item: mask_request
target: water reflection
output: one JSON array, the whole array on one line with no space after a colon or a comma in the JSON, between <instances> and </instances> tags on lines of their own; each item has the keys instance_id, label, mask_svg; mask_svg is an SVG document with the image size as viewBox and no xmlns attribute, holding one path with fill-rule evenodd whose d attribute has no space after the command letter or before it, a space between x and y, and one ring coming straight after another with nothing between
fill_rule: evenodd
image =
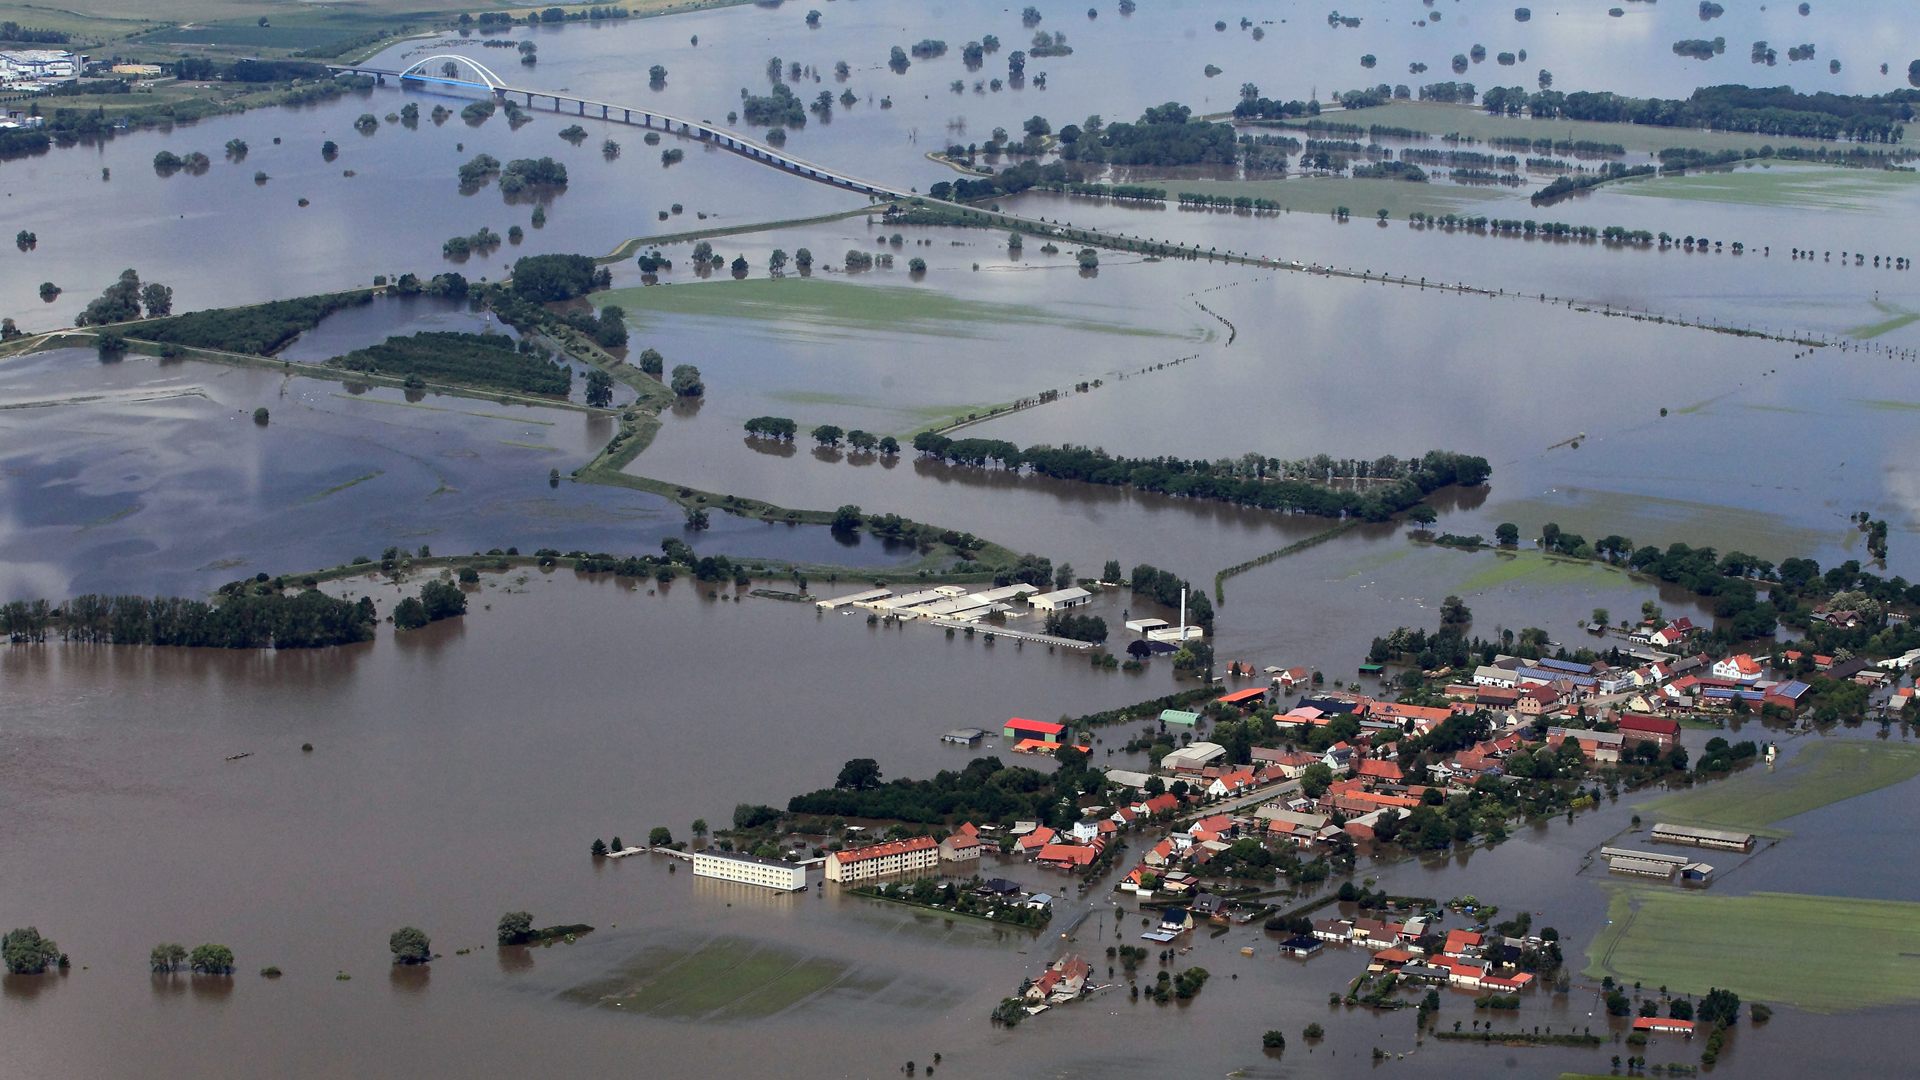
<instances>
[{"instance_id":1,"label":"water reflection","mask_svg":"<svg viewBox=\"0 0 1920 1080\"><path fill-rule=\"evenodd\" d=\"M496 950L497 966L501 972L511 975L532 971L535 966L535 960L531 949L525 946L499 946Z\"/></svg>"},{"instance_id":2,"label":"water reflection","mask_svg":"<svg viewBox=\"0 0 1920 1080\"><path fill-rule=\"evenodd\" d=\"M428 987L431 979L430 964L391 964L389 970L389 986L397 995L410 997L424 994Z\"/></svg>"}]
</instances>

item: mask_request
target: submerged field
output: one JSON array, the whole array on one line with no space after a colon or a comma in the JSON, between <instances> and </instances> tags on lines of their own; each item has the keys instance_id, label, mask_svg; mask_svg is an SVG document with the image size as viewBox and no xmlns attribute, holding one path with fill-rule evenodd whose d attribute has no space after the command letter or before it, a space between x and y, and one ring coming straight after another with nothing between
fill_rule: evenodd
<instances>
[{"instance_id":1,"label":"submerged field","mask_svg":"<svg viewBox=\"0 0 1920 1080\"><path fill-rule=\"evenodd\" d=\"M1873 169L1757 164L1726 172L1708 172L1676 177L1665 177L1615 186L1618 191L1631 195L1744 204L1748 205L1877 214L1886 213L1886 199L1908 195L1920 189L1920 174Z\"/></svg>"},{"instance_id":2,"label":"submerged field","mask_svg":"<svg viewBox=\"0 0 1920 1080\"><path fill-rule=\"evenodd\" d=\"M1920 1000L1920 904L1778 893L1720 896L1613 885L1607 924L1590 947L1587 974L1701 995L1716 987L1730 989L1746 998L1786 1004L1810 1012L1826 1014Z\"/></svg>"},{"instance_id":3,"label":"submerged field","mask_svg":"<svg viewBox=\"0 0 1920 1080\"><path fill-rule=\"evenodd\" d=\"M1794 816L1920 776L1920 747L1850 741L1815 744L1802 751L1788 764L1770 772L1756 770L1719 782L1636 806L1650 821L1748 830L1779 836L1788 833L1767 827Z\"/></svg>"}]
</instances>

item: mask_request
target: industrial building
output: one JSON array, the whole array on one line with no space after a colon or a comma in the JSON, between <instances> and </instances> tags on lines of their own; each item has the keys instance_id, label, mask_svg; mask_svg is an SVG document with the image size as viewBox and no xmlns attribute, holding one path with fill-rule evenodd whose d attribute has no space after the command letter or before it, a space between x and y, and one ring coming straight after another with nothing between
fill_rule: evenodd
<instances>
[{"instance_id":1,"label":"industrial building","mask_svg":"<svg viewBox=\"0 0 1920 1080\"><path fill-rule=\"evenodd\" d=\"M1683 857L1602 846L1600 853L1611 872L1632 874L1670 881L1676 871L1693 861Z\"/></svg>"},{"instance_id":2,"label":"industrial building","mask_svg":"<svg viewBox=\"0 0 1920 1080\"><path fill-rule=\"evenodd\" d=\"M693 853L694 875L785 891L800 891L807 887L806 868L802 865L731 852L701 851Z\"/></svg>"},{"instance_id":3,"label":"industrial building","mask_svg":"<svg viewBox=\"0 0 1920 1080\"><path fill-rule=\"evenodd\" d=\"M1755 837L1752 833L1666 824L1662 823L1654 826L1651 837L1654 842L1748 852L1754 848Z\"/></svg>"},{"instance_id":4,"label":"industrial building","mask_svg":"<svg viewBox=\"0 0 1920 1080\"><path fill-rule=\"evenodd\" d=\"M1084 605L1091 602L1092 596L1087 590L1076 587L1036 595L1030 598L1029 602L1037 610L1050 612Z\"/></svg>"}]
</instances>

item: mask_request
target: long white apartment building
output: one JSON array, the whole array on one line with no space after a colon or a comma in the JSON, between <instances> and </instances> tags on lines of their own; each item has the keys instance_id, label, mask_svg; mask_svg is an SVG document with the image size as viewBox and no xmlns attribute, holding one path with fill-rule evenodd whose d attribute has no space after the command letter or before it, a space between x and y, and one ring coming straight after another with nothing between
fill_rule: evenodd
<instances>
[{"instance_id":1,"label":"long white apartment building","mask_svg":"<svg viewBox=\"0 0 1920 1080\"><path fill-rule=\"evenodd\" d=\"M736 853L715 851L700 851L693 854L694 875L786 891L798 891L807 888L806 868L801 865Z\"/></svg>"}]
</instances>

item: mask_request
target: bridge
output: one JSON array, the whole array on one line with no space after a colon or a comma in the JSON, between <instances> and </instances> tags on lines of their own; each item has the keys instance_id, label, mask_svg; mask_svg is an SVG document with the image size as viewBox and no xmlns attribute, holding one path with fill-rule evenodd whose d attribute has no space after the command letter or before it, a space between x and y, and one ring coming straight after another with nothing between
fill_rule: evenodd
<instances>
[{"instance_id":1,"label":"bridge","mask_svg":"<svg viewBox=\"0 0 1920 1080\"><path fill-rule=\"evenodd\" d=\"M358 65L328 65L333 74L355 74L373 77L383 86L389 78L401 83L418 82L480 91L499 101L517 103L523 97L526 109L586 117L692 137L758 162L814 181L882 199L903 200L914 198L912 193L857 177L788 154L783 151L708 122L690 120L647 108L635 108L567 94L511 86L489 69L469 57L444 52L421 59L400 70Z\"/></svg>"}]
</instances>

